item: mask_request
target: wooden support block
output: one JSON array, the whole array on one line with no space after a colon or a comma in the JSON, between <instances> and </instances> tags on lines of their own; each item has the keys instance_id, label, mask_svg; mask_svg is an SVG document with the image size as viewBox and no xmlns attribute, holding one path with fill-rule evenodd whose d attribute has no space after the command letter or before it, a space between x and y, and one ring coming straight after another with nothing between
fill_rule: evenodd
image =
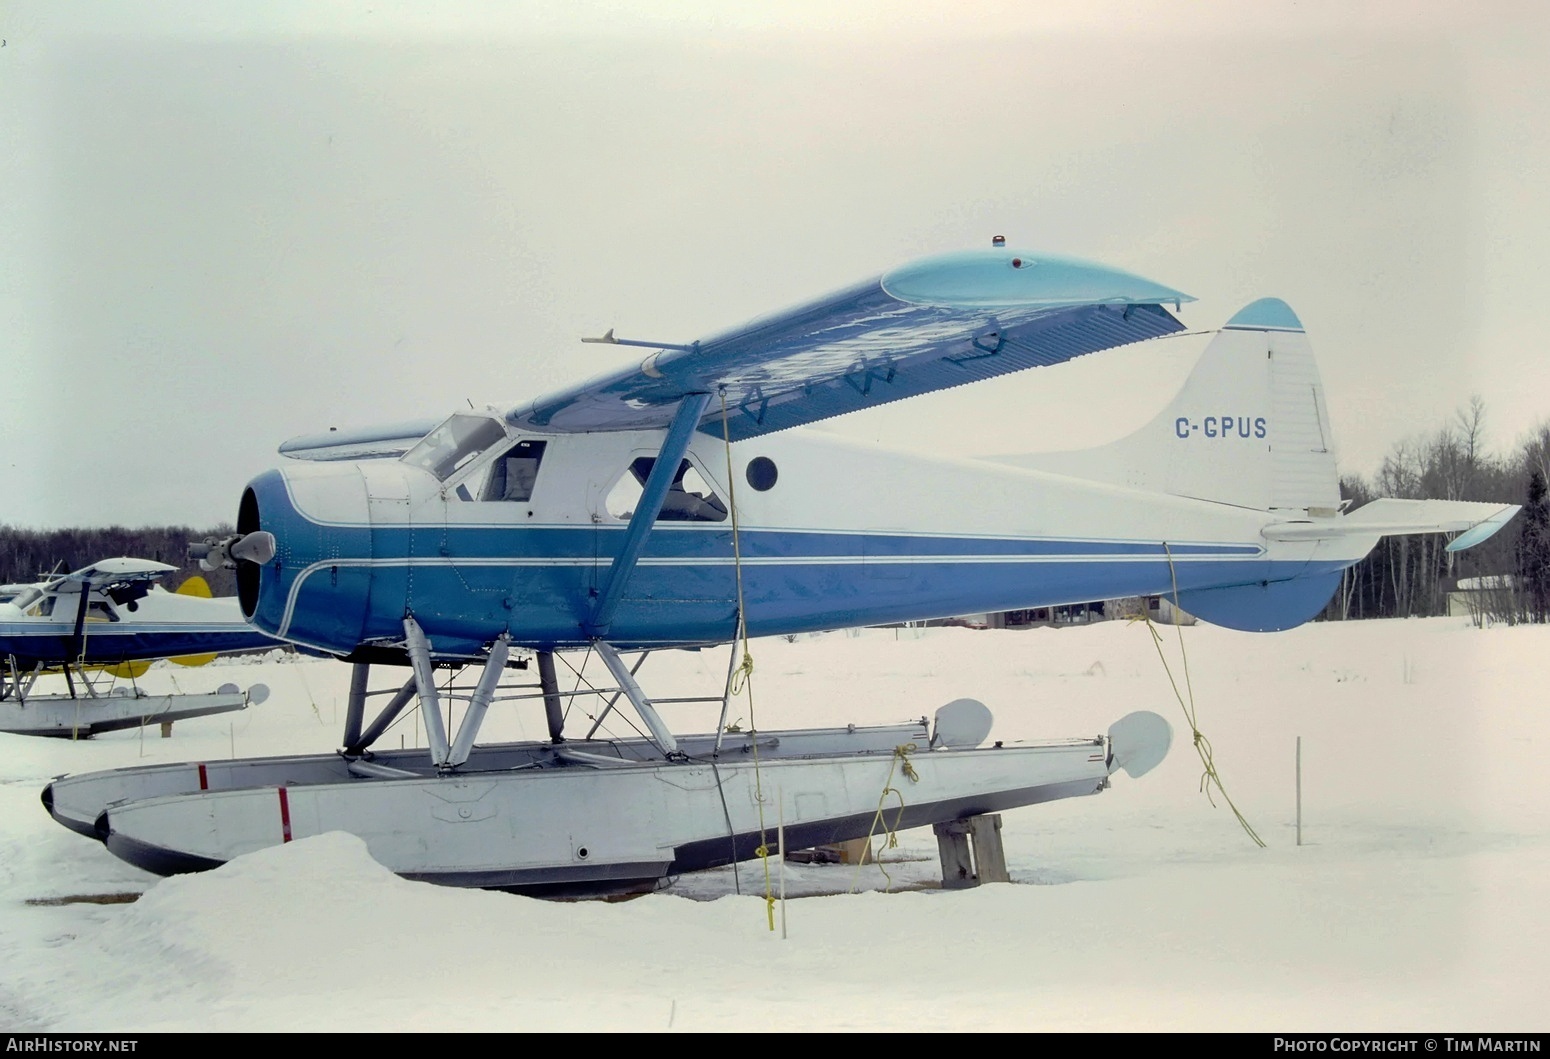
<instances>
[{"instance_id":1,"label":"wooden support block","mask_svg":"<svg viewBox=\"0 0 1550 1059\"><path fill-rule=\"evenodd\" d=\"M964 822L968 824L978 880L982 883L1011 881L1005 860L1001 831L1002 823L1000 814L987 814L973 817Z\"/></svg>"},{"instance_id":2,"label":"wooden support block","mask_svg":"<svg viewBox=\"0 0 1550 1059\"><path fill-rule=\"evenodd\" d=\"M866 864L872 862L870 839L856 839L836 844L833 848L839 850L841 864Z\"/></svg>"},{"instance_id":3,"label":"wooden support block","mask_svg":"<svg viewBox=\"0 0 1550 1059\"><path fill-rule=\"evenodd\" d=\"M943 889L969 888L979 884L973 870L968 829L965 821L952 821L932 825L937 838L943 874Z\"/></svg>"},{"instance_id":4,"label":"wooden support block","mask_svg":"<svg viewBox=\"0 0 1550 1059\"><path fill-rule=\"evenodd\" d=\"M817 864L872 864L871 845L867 839L857 839L844 842L820 845L806 849L787 851L786 860L794 863Z\"/></svg>"},{"instance_id":5,"label":"wooden support block","mask_svg":"<svg viewBox=\"0 0 1550 1059\"><path fill-rule=\"evenodd\" d=\"M163 721L160 725L160 733L162 738L171 738L173 722L169 721Z\"/></svg>"},{"instance_id":6,"label":"wooden support block","mask_svg":"<svg viewBox=\"0 0 1550 1059\"><path fill-rule=\"evenodd\" d=\"M943 869L943 889L966 888L989 882L1010 882L1001 836L1001 814L986 814L933 825Z\"/></svg>"}]
</instances>

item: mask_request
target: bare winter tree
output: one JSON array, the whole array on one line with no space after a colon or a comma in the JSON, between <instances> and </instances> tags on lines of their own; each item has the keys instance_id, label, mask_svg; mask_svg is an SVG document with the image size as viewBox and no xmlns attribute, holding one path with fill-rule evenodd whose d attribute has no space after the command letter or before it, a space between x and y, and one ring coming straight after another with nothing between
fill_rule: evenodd
<instances>
[{"instance_id":1,"label":"bare winter tree","mask_svg":"<svg viewBox=\"0 0 1550 1059\"><path fill-rule=\"evenodd\" d=\"M185 526L136 528L110 527L33 530L0 525L0 583L28 583L54 571L69 572L103 559L123 556L159 561L180 568L169 580L174 585L197 573L205 578L216 595L235 594L235 579L229 571L204 572L187 555L188 542L231 532L229 525L199 531Z\"/></svg>"},{"instance_id":2,"label":"bare winter tree","mask_svg":"<svg viewBox=\"0 0 1550 1059\"><path fill-rule=\"evenodd\" d=\"M1522 503L1522 478L1517 471L1526 457L1508 460L1492 456L1485 449L1486 408L1482 399L1475 395L1447 423L1432 434L1415 436L1397 443L1385 459L1371 485L1359 477L1342 477L1342 494L1355 509L1378 495L1407 499L1498 500L1504 503ZM1503 534L1464 554L1448 553L1442 535L1384 539L1364 561L1345 573L1339 592L1325 613L1326 618L1435 615L1447 613L1449 593L1460 577L1510 573L1517 565L1510 534ZM1539 436L1538 459L1550 458L1550 429L1548 425Z\"/></svg>"}]
</instances>

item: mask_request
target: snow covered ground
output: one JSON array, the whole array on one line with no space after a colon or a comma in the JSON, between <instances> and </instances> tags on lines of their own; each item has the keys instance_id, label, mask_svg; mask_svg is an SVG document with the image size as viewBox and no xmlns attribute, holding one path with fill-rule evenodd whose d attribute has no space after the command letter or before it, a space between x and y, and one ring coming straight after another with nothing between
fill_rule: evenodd
<instances>
[{"instance_id":1,"label":"snow covered ground","mask_svg":"<svg viewBox=\"0 0 1550 1059\"><path fill-rule=\"evenodd\" d=\"M1199 791L1200 765L1146 626L1120 622L1034 631L882 630L754 644L758 727L907 720L963 695L991 705L997 739L1095 735L1131 709L1152 708L1175 724L1175 749L1155 772L1093 796L1003 814L1012 884L942 892L931 832L906 832L878 867L789 866L788 935L768 931L759 867L711 872L635 901L560 903L402 881L375 864L357 839L335 833L249 856L205 874L157 881L51 821L37 799L52 775L161 761L323 751L337 745L349 667L324 661L232 660L192 671L159 664L142 684L205 691L225 681L268 683L270 701L239 714L179 722L170 740L135 730L76 743L0 735L0 1027L11 1030L625 1030L866 1029L1543 1031L1550 978L1549 628L1474 629L1455 619L1314 625L1269 636L1199 626L1182 630L1200 719L1228 792L1269 846L1263 850ZM724 653L654 655L641 676L655 696L702 693L722 680ZM490 739L542 736L539 708L509 706L485 727ZM1294 844L1294 753L1303 737L1304 845ZM710 730L704 706L663 706L676 731ZM135 903L41 902L84 894L132 894ZM409 718L382 741L422 739ZM1177 674L1180 649L1170 628L1165 646Z\"/></svg>"}]
</instances>

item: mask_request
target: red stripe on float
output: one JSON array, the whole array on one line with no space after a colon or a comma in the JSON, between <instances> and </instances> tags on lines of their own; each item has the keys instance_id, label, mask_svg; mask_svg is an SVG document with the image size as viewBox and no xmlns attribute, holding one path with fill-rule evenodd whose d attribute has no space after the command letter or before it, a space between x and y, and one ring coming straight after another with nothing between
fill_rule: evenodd
<instances>
[{"instance_id":1,"label":"red stripe on float","mask_svg":"<svg viewBox=\"0 0 1550 1059\"><path fill-rule=\"evenodd\" d=\"M199 786L200 790L208 790L208 785L206 766L204 763L198 763Z\"/></svg>"},{"instance_id":2,"label":"red stripe on float","mask_svg":"<svg viewBox=\"0 0 1550 1059\"><path fill-rule=\"evenodd\" d=\"M282 843L287 843L291 841L292 835L287 789L283 786L278 788L280 811L282 826Z\"/></svg>"}]
</instances>

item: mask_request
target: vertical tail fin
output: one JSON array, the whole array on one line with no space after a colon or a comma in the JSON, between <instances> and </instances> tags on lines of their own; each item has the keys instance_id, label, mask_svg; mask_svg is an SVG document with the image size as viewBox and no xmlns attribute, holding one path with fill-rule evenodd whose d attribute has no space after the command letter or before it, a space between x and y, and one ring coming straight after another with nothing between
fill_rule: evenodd
<instances>
[{"instance_id":1,"label":"vertical tail fin","mask_svg":"<svg viewBox=\"0 0 1550 1059\"><path fill-rule=\"evenodd\" d=\"M1020 456L1009 459L1019 465L1180 496L1292 516L1334 514L1341 501L1323 389L1307 337L1298 318L1284 301L1267 297L1244 307L1214 336L1182 388L1167 408L1148 425L1119 441L1087 451Z\"/></svg>"},{"instance_id":2,"label":"vertical tail fin","mask_svg":"<svg viewBox=\"0 0 1550 1059\"><path fill-rule=\"evenodd\" d=\"M1348 515L1342 514L1330 428L1320 379L1303 326L1289 307L1279 299L1263 299L1246 306L1214 335L1182 388L1162 413L1137 432L1110 444L1078 452L1033 454L1001 460L1015 465L1260 512L1265 516L1256 541L1265 547L1264 559L1239 565L1221 583L1181 587L1176 600L1185 611L1213 624L1240 630L1271 631L1290 628L1316 617L1336 590L1343 570L1361 560L1384 535L1463 532L1448 548L1455 551L1477 544L1499 530L1519 509L1509 504L1432 500L1377 500Z\"/></svg>"}]
</instances>

